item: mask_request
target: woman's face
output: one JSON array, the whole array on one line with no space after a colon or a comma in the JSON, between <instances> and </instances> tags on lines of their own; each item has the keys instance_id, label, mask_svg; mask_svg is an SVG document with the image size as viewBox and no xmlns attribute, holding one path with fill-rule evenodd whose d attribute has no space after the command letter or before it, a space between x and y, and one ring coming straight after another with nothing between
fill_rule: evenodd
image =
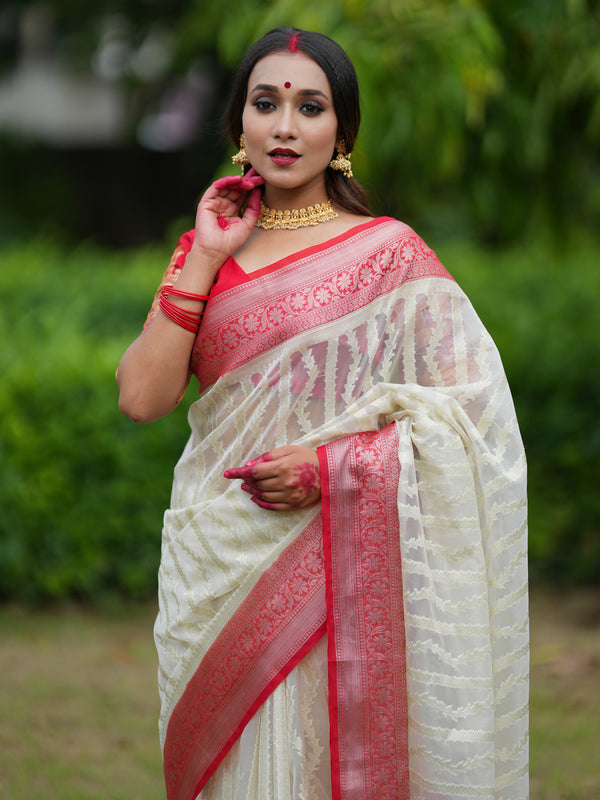
<instances>
[{"instance_id":1,"label":"woman's face","mask_svg":"<svg viewBox=\"0 0 600 800\"><path fill-rule=\"evenodd\" d=\"M267 192L269 187L291 190L305 190L309 202L325 201L325 170L334 153L338 126L329 82L323 70L308 56L302 53L281 52L267 55L256 64L250 75L242 120L247 152L250 162L267 183Z\"/></svg>"}]
</instances>

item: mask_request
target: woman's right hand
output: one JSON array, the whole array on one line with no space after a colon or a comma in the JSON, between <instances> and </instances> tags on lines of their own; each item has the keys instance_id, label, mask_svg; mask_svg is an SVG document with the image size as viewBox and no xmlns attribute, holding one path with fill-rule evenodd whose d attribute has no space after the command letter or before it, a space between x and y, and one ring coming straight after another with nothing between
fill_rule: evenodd
<instances>
[{"instance_id":1,"label":"woman's right hand","mask_svg":"<svg viewBox=\"0 0 600 800\"><path fill-rule=\"evenodd\" d=\"M190 356L195 337L161 313L129 347L120 362L117 378L120 390L119 408L129 417L140 422L149 422L170 412L176 405L185 389L189 376ZM177 289L192 294L208 295L219 268L246 240L252 231L260 210L260 186L265 180L251 169L246 176L227 176L216 181L207 189L198 206L194 243L176 280ZM181 297L176 304L189 312L200 312L203 307L197 299ZM240 209L249 192L248 205L243 215L239 216Z\"/></svg>"},{"instance_id":2,"label":"woman's right hand","mask_svg":"<svg viewBox=\"0 0 600 800\"><path fill-rule=\"evenodd\" d=\"M200 201L197 209L193 250L208 253L219 265L242 246L253 230L260 211L260 192L258 188L265 180L252 168L243 176L226 176L215 181L206 191ZM247 207L243 215L239 216L240 208L249 194Z\"/></svg>"}]
</instances>

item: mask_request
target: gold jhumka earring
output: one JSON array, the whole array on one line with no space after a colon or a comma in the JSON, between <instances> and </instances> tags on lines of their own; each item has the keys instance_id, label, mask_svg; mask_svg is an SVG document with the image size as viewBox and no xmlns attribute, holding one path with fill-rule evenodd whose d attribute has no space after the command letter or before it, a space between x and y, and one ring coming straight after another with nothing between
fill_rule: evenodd
<instances>
[{"instance_id":1,"label":"gold jhumka earring","mask_svg":"<svg viewBox=\"0 0 600 800\"><path fill-rule=\"evenodd\" d=\"M242 176L244 173L244 166L250 163L245 147L246 147L245 135L242 133L240 137L239 148L240 146L239 152L232 156L232 161L233 163L241 166Z\"/></svg>"},{"instance_id":2,"label":"gold jhumka earring","mask_svg":"<svg viewBox=\"0 0 600 800\"><path fill-rule=\"evenodd\" d=\"M328 165L334 170L341 171L343 175L347 178L353 177L351 161L351 155L346 152L345 142L339 139L336 143L337 156Z\"/></svg>"}]
</instances>

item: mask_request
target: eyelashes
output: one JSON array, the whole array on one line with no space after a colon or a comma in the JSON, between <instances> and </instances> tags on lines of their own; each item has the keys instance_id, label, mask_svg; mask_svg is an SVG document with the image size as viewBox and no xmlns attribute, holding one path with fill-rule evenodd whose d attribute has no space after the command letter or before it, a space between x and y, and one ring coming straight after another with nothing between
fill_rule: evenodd
<instances>
[{"instance_id":1,"label":"eyelashes","mask_svg":"<svg viewBox=\"0 0 600 800\"><path fill-rule=\"evenodd\" d=\"M319 114L325 110L318 104L313 102L308 102L301 105L301 109L306 113L313 114Z\"/></svg>"},{"instance_id":2,"label":"eyelashes","mask_svg":"<svg viewBox=\"0 0 600 800\"><path fill-rule=\"evenodd\" d=\"M323 112L325 109L317 103L313 101L302 102L299 109L302 113L309 115L317 115ZM258 99L251 104L260 112L269 112L276 109L277 107L273 101L264 99Z\"/></svg>"},{"instance_id":3,"label":"eyelashes","mask_svg":"<svg viewBox=\"0 0 600 800\"><path fill-rule=\"evenodd\" d=\"M252 105L258 110L261 111L269 111L275 108L274 104L270 101L266 100L255 100Z\"/></svg>"}]
</instances>

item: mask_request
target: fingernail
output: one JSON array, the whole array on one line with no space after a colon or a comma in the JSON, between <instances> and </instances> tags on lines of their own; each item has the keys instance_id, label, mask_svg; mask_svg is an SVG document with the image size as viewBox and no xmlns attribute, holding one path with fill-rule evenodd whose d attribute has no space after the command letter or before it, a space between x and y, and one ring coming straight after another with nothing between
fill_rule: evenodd
<instances>
[{"instance_id":1,"label":"fingernail","mask_svg":"<svg viewBox=\"0 0 600 800\"><path fill-rule=\"evenodd\" d=\"M230 470L226 470L223 474L225 478L229 478L231 477L231 473Z\"/></svg>"}]
</instances>

